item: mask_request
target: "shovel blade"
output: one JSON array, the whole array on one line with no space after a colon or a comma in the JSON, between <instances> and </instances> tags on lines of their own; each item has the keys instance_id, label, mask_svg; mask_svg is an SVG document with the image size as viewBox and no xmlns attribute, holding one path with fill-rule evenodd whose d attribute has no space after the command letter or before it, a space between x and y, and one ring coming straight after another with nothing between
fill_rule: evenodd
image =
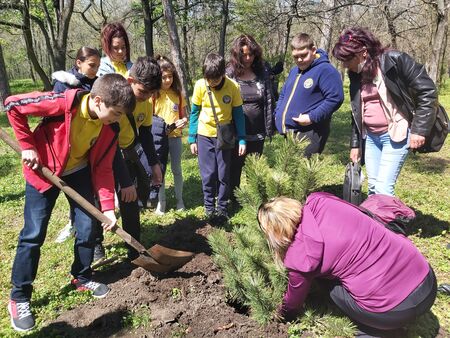
<instances>
[{"instance_id":1,"label":"shovel blade","mask_svg":"<svg viewBox=\"0 0 450 338\"><path fill-rule=\"evenodd\" d=\"M146 250L152 258L163 265L167 265L172 266L176 269L184 265L192 259L194 255L194 253L186 251L177 250L171 249L157 244Z\"/></svg>"},{"instance_id":2,"label":"shovel blade","mask_svg":"<svg viewBox=\"0 0 450 338\"><path fill-rule=\"evenodd\" d=\"M143 255L141 254L139 257L132 261L132 263L145 269L151 272L164 273L166 273L174 270L174 268L169 265L164 265L157 262L151 258Z\"/></svg>"}]
</instances>

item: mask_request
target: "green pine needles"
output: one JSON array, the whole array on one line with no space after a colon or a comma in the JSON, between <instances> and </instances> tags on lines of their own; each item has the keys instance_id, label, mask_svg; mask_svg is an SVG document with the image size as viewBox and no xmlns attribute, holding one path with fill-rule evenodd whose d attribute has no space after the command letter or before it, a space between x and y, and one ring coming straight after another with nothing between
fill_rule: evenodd
<instances>
[{"instance_id":1,"label":"green pine needles","mask_svg":"<svg viewBox=\"0 0 450 338\"><path fill-rule=\"evenodd\" d=\"M243 216L242 225L235 225L231 233L221 230L214 231L208 238L213 251L213 258L215 262L223 272L224 282L232 301L248 308L252 317L262 324L267 323L276 313L277 308L280 304L287 285L287 275L285 270L280 270L276 266L266 241L259 227L256 216L259 205L273 197L286 196L304 201L309 193L317 189L319 185L322 163L317 156L308 160L303 157L304 142L300 142L289 136L285 140L281 139L267 145L264 154L260 157L253 155L248 156L243 171L241 186L237 193L237 198L243 208L239 214Z\"/></svg>"}]
</instances>

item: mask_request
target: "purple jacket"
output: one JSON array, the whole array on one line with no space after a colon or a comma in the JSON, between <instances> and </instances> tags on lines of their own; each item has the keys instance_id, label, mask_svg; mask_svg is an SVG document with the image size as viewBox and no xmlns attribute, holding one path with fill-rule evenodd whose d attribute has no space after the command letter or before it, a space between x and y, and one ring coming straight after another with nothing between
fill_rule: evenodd
<instances>
[{"instance_id":1,"label":"purple jacket","mask_svg":"<svg viewBox=\"0 0 450 338\"><path fill-rule=\"evenodd\" d=\"M429 264L410 240L387 229L382 225L361 212L354 206L328 193L313 193L308 198L303 208L301 221L294 238L286 253L284 264L289 272L289 281L288 288L283 300L281 315L290 318L300 312L303 303L308 293L312 280L316 278L338 279L360 307L368 311L377 313L389 311L403 301L424 279L429 271Z\"/></svg>"}]
</instances>

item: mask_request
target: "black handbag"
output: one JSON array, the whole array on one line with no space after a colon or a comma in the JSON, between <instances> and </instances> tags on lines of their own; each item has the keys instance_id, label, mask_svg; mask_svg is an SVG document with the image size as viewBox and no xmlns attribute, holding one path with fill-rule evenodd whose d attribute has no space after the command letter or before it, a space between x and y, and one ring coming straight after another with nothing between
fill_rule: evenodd
<instances>
[{"instance_id":1,"label":"black handbag","mask_svg":"<svg viewBox=\"0 0 450 338\"><path fill-rule=\"evenodd\" d=\"M235 127L233 121L228 124L220 124L216 113L211 91L209 86L206 86L207 90L215 121L217 130L217 139L216 148L222 150L232 149L235 148L236 142L236 132Z\"/></svg>"},{"instance_id":2,"label":"black handbag","mask_svg":"<svg viewBox=\"0 0 450 338\"><path fill-rule=\"evenodd\" d=\"M444 143L449 131L449 118L443 106L439 104L437 109L436 118L430 133L425 140L425 144L417 150L420 153L438 152L440 150Z\"/></svg>"},{"instance_id":3,"label":"black handbag","mask_svg":"<svg viewBox=\"0 0 450 338\"><path fill-rule=\"evenodd\" d=\"M360 205L362 198L361 192L362 184L361 167L359 163L351 162L347 164L345 171L343 189L343 199L355 205Z\"/></svg>"}]
</instances>

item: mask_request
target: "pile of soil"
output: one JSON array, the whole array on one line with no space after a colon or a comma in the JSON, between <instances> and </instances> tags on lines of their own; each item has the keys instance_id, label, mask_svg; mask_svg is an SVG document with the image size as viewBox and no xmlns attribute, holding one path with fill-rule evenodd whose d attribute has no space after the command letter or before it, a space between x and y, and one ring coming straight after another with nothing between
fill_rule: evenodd
<instances>
[{"instance_id":1,"label":"pile of soil","mask_svg":"<svg viewBox=\"0 0 450 338\"><path fill-rule=\"evenodd\" d=\"M212 230L211 226L198 220L186 219L179 221L169 228L165 237L158 243L171 248L196 252L195 258L177 271L164 275L153 274L139 267L134 267L128 263L120 263L105 271L95 273L95 280L106 283L111 287L111 291L106 298L90 302L62 314L42 330L41 334L52 336L58 335L80 337L225 337L287 337L287 325L275 322L262 327L243 310L234 307L226 302L226 293L221 274L211 259L211 250L205 238ZM146 327L133 328L125 325L123 318L131 313L148 314L151 321Z\"/></svg>"}]
</instances>

